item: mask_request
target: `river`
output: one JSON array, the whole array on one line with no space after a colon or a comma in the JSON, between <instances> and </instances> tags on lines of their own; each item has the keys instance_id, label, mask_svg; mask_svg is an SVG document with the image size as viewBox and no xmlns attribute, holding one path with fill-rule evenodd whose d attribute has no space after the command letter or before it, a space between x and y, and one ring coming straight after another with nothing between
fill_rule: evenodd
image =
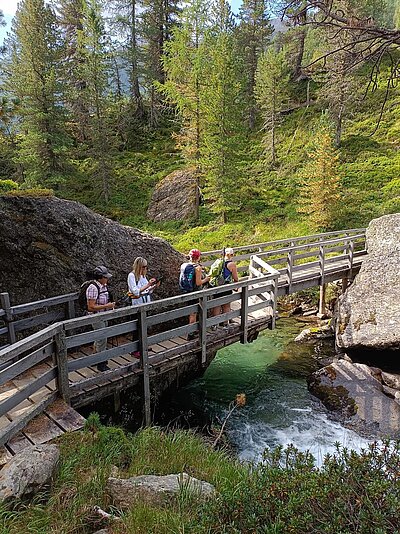
<instances>
[{"instance_id":1,"label":"river","mask_svg":"<svg viewBox=\"0 0 400 534\"><path fill-rule=\"evenodd\" d=\"M292 341L306 325L292 318L279 319L276 330L263 332L255 342L247 345L235 344L220 350L202 378L195 380L164 400L162 409L155 419L161 424L182 427L202 427L204 431L215 422L223 422L228 412L229 406L239 392L246 394L246 405L235 410L227 422L226 428L229 440L242 460L261 460L265 448L292 443L301 450L310 450L319 465L325 454L334 451L335 441L347 447L358 450L368 441L329 418L327 411L308 393L306 378L320 366L319 359L332 355L333 348L331 343L301 344Z\"/></svg>"}]
</instances>

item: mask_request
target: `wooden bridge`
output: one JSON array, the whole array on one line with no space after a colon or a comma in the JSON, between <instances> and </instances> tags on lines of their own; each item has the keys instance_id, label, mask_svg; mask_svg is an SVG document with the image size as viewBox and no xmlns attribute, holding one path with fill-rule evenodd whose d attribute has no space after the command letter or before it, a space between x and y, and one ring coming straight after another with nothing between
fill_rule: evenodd
<instances>
[{"instance_id":1,"label":"wooden bridge","mask_svg":"<svg viewBox=\"0 0 400 534\"><path fill-rule=\"evenodd\" d=\"M136 307L125 307L101 314L108 324L104 329L92 330L94 316L75 317L76 293L54 297L40 301L12 306L7 292L0 295L0 339L4 340L0 353L0 445L4 456L15 453L28 444L44 442L63 432L81 427L84 420L74 409L113 395L118 409L119 392L139 384L143 389L145 424L151 423L150 388L165 376L178 373L183 367L199 372L210 363L218 349L238 341L245 343L252 341L262 329L275 327L277 300L279 296L320 285L322 294L326 283L340 279L351 280L358 271L365 253L365 229L355 229L238 247L234 248L241 281L228 285L233 294L226 295L226 286L173 297ZM92 353L93 341L106 338L108 342L107 349L100 353ZM203 252L204 266L209 266L223 251ZM211 309L229 303L232 311L215 317L210 314ZM111 371L99 372L96 365L107 360ZM188 316L197 311L197 323L188 325ZM198 334L194 340L188 341L186 336L192 332ZM26 337L33 327L40 330ZM131 354L140 350L140 360Z\"/></svg>"}]
</instances>

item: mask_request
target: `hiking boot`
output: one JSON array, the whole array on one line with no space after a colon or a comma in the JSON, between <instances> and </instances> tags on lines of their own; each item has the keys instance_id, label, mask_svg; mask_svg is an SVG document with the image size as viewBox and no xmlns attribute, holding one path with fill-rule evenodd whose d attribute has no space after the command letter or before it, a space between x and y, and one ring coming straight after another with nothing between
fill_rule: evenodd
<instances>
[{"instance_id":1,"label":"hiking boot","mask_svg":"<svg viewBox=\"0 0 400 534\"><path fill-rule=\"evenodd\" d=\"M107 364L107 362L102 362L97 365L97 370L101 372L103 372L111 370L111 369Z\"/></svg>"}]
</instances>

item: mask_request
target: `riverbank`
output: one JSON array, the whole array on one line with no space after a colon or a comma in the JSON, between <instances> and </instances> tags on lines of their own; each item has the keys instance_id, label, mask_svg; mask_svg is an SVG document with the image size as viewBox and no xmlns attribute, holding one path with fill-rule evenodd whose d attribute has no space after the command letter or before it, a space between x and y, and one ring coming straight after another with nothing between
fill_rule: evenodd
<instances>
[{"instance_id":1,"label":"riverbank","mask_svg":"<svg viewBox=\"0 0 400 534\"><path fill-rule=\"evenodd\" d=\"M292 447L284 451L280 448L265 455L263 463L256 466L240 462L223 450L215 451L199 437L190 432L166 432L156 428L143 430L133 435L124 433L121 429L99 425L97 417L91 417L84 431L65 435L60 441L61 456L59 472L50 490L41 492L30 504L21 505L13 509L1 507L0 532L4 534L38 533L87 534L106 528L109 534L234 533L310 533L395 532L400 526L398 515L400 496L397 490L400 479L399 445L384 444L381 449L374 444L361 455L338 449L336 454L326 459L320 469L315 469L311 455L300 453ZM218 494L204 504L183 488L178 498L165 507L139 503L122 514L113 508L104 488L111 473L121 478L144 474L163 474L184 472L214 485ZM93 510L97 505L119 519L102 519Z\"/></svg>"}]
</instances>

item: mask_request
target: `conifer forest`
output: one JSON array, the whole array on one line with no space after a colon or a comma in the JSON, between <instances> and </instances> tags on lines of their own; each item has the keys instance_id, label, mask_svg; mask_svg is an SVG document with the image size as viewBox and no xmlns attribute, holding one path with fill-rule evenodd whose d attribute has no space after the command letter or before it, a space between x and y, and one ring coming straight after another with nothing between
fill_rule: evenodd
<instances>
[{"instance_id":1,"label":"conifer forest","mask_svg":"<svg viewBox=\"0 0 400 534\"><path fill-rule=\"evenodd\" d=\"M364 226L374 217L400 210L400 3L396 0L244 0L234 13L226 0L21 0L1 49L0 64L0 191L32 191L77 200L116 220L165 237L182 250L194 244L211 248L233 238L247 242L334 229ZM152 223L145 216L154 186L175 169L191 169L197 178L200 209L194 220Z\"/></svg>"}]
</instances>

